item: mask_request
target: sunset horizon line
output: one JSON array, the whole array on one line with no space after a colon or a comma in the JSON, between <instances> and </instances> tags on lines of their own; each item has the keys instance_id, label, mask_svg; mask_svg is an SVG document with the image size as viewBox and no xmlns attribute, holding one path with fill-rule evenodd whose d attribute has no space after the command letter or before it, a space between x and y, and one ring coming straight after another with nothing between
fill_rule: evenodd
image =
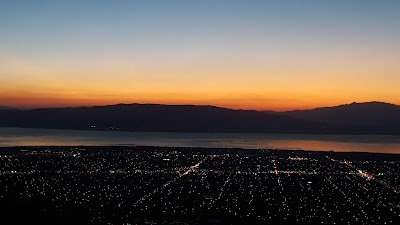
<instances>
[{"instance_id":1,"label":"sunset horizon line","mask_svg":"<svg viewBox=\"0 0 400 225\"><path fill-rule=\"evenodd\" d=\"M272 109L264 108L266 109L244 108L238 108L215 104L204 104L182 103L167 103L145 102L121 102L106 104L81 105L62 105L29 107L10 106L6 105L0 105L0 109L13 109L26 110L43 109L74 108L79 108L102 107L122 105L148 105L171 106L191 106L212 107L221 108L234 110L257 111L264 112L262 111L279 112L287 112L301 110L299 111L306 110L312 110L322 108L327 108L343 106L354 104L359 104L378 103L387 104L389 105L400 106L399 104L377 100L372 100L368 101L355 101L346 103L334 104L332 105L314 106L306 108L297 108L286 110L280 110Z\"/></svg>"}]
</instances>

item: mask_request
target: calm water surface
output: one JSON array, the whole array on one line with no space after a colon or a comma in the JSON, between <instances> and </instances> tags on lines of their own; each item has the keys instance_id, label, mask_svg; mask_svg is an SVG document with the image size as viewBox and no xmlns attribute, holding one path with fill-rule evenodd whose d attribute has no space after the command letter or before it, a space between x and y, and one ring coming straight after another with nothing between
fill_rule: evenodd
<instances>
[{"instance_id":1,"label":"calm water surface","mask_svg":"<svg viewBox=\"0 0 400 225\"><path fill-rule=\"evenodd\" d=\"M142 132L118 132L96 131L57 130L47 129L6 128L0 128L0 146L67 146L90 145L136 145L159 146L196 147L228 147L278 149L324 150L362 152L400 153L400 136L372 135L324 135L304 134L300 135L294 134L256 134L234 133L182 133Z\"/></svg>"}]
</instances>

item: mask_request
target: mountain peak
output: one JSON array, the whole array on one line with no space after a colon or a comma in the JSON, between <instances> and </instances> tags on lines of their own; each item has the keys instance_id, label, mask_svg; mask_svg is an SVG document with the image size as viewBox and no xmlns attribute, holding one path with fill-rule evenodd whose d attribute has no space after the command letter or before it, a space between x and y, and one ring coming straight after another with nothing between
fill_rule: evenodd
<instances>
[{"instance_id":1,"label":"mountain peak","mask_svg":"<svg viewBox=\"0 0 400 225\"><path fill-rule=\"evenodd\" d=\"M286 112L284 114L300 119L303 119L308 121L321 122L332 124L347 125L363 127L365 131L370 130L381 130L388 133L400 133L400 122L398 119L400 116L400 106L384 102L374 101L366 102L359 103L355 102L348 104L330 107L325 107L308 110L301 110Z\"/></svg>"},{"instance_id":2,"label":"mountain peak","mask_svg":"<svg viewBox=\"0 0 400 225\"><path fill-rule=\"evenodd\" d=\"M369 102L353 102L350 104L347 105L395 105L390 103L378 101L371 101Z\"/></svg>"},{"instance_id":3,"label":"mountain peak","mask_svg":"<svg viewBox=\"0 0 400 225\"><path fill-rule=\"evenodd\" d=\"M349 104L344 104L335 106L321 107L316 108L307 110L297 110L289 111L286 113L295 112L309 111L318 110L334 109L353 108L358 108L362 107L375 108L389 107L393 108L400 107L400 106L394 104L378 101L371 101L369 102L353 102Z\"/></svg>"}]
</instances>

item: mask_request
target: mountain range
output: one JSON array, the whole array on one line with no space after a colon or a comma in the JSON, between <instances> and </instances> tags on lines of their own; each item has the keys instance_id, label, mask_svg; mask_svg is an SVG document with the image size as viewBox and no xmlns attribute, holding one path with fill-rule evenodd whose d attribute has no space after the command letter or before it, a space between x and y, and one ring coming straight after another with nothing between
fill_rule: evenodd
<instances>
[{"instance_id":1,"label":"mountain range","mask_svg":"<svg viewBox=\"0 0 400 225\"><path fill-rule=\"evenodd\" d=\"M400 106L381 102L368 102L366 103L355 103L331 107L319 108L308 110L299 110L284 112L264 112L252 110L237 110L212 106L180 105L136 104L123 104L104 106L65 108L48 108L24 110L16 109L0 109L0 127L7 127L45 128L64 129L93 130L133 131L154 132L213 132L280 133L337 134L385 134L400 135Z\"/></svg>"}]
</instances>

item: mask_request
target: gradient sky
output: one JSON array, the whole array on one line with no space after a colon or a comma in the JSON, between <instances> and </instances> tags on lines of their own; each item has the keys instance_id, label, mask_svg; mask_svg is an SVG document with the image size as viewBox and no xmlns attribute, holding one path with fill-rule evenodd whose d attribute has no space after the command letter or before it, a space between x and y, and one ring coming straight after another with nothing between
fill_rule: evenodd
<instances>
[{"instance_id":1,"label":"gradient sky","mask_svg":"<svg viewBox=\"0 0 400 225\"><path fill-rule=\"evenodd\" d=\"M67 0L63 1L53 0L0 0L0 106L45 107L96 105L122 103L208 104L233 108L283 110L302 109L364 101L385 101L400 105L400 0L291 0L136 0Z\"/></svg>"}]
</instances>

